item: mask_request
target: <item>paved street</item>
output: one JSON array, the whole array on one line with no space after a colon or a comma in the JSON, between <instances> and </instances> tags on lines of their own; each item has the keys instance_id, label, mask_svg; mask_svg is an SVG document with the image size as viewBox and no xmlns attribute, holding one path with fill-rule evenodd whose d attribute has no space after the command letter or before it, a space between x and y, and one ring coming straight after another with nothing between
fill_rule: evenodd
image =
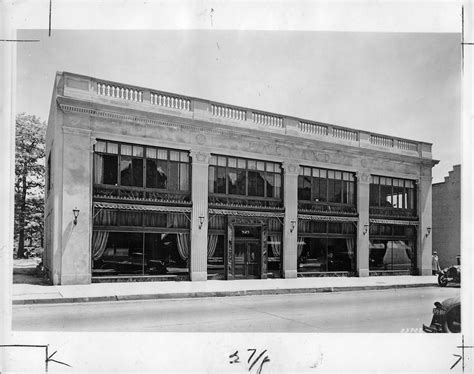
<instances>
[{"instance_id":1,"label":"paved street","mask_svg":"<svg viewBox=\"0 0 474 374\"><path fill-rule=\"evenodd\" d=\"M13 309L13 329L35 331L41 330L70 331L201 332L395 332L420 332L421 324L431 322L433 302L460 295L460 288L455 286L444 288L430 287L368 291L360 291L325 293L206 298L92 303L36 305L15 305Z\"/></svg>"}]
</instances>

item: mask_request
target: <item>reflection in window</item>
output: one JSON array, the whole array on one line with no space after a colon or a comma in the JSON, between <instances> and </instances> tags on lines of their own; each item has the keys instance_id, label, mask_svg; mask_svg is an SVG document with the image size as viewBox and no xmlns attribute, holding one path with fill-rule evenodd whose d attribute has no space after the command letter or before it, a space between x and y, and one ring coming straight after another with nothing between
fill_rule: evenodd
<instances>
[{"instance_id":1,"label":"reflection in window","mask_svg":"<svg viewBox=\"0 0 474 374\"><path fill-rule=\"evenodd\" d=\"M415 196L415 181L396 178L373 176L371 177L370 192L370 207L387 207L401 209L414 210L416 209Z\"/></svg>"},{"instance_id":2,"label":"reflection in window","mask_svg":"<svg viewBox=\"0 0 474 374\"><path fill-rule=\"evenodd\" d=\"M128 275L166 275L174 279L186 279L189 274L189 233L143 233L95 231L93 232L92 245L93 276Z\"/></svg>"},{"instance_id":3,"label":"reflection in window","mask_svg":"<svg viewBox=\"0 0 474 374\"><path fill-rule=\"evenodd\" d=\"M415 261L415 245L413 240L396 240L374 239L370 240L369 253L369 270L374 271L391 271L396 270L413 272Z\"/></svg>"},{"instance_id":4,"label":"reflection in window","mask_svg":"<svg viewBox=\"0 0 474 374\"><path fill-rule=\"evenodd\" d=\"M160 189L172 191L189 191L190 187L190 169L188 152L183 152L153 147L147 147L129 144L122 144L105 141L98 141L95 146L94 163L94 183L108 185L142 187L154 189ZM146 178L144 182L144 174Z\"/></svg>"},{"instance_id":5,"label":"reflection in window","mask_svg":"<svg viewBox=\"0 0 474 374\"><path fill-rule=\"evenodd\" d=\"M147 178L146 180L148 188L165 189L167 188L167 174L168 172L167 167L167 163L165 160L161 160L147 159L146 164L147 174Z\"/></svg>"},{"instance_id":6,"label":"reflection in window","mask_svg":"<svg viewBox=\"0 0 474 374\"><path fill-rule=\"evenodd\" d=\"M300 167L298 182L298 200L305 201L338 203L351 205L355 205L355 178L353 173L307 167Z\"/></svg>"},{"instance_id":7,"label":"reflection in window","mask_svg":"<svg viewBox=\"0 0 474 374\"><path fill-rule=\"evenodd\" d=\"M308 237L300 236L298 239L297 249L298 253L298 273L329 272L350 272L355 270L355 238L342 238L320 237Z\"/></svg>"},{"instance_id":8,"label":"reflection in window","mask_svg":"<svg viewBox=\"0 0 474 374\"><path fill-rule=\"evenodd\" d=\"M212 279L225 279L225 267L224 258L225 244L224 235L214 234L209 234L208 237L207 263L207 267L208 277Z\"/></svg>"},{"instance_id":9,"label":"reflection in window","mask_svg":"<svg viewBox=\"0 0 474 374\"><path fill-rule=\"evenodd\" d=\"M120 171L121 185L128 186L143 187L143 159L128 157L130 156L122 156L120 163Z\"/></svg>"},{"instance_id":10,"label":"reflection in window","mask_svg":"<svg viewBox=\"0 0 474 374\"><path fill-rule=\"evenodd\" d=\"M232 195L263 197L281 199L281 192L282 182L280 165L275 163L222 156L211 156L209 170L209 193L227 194Z\"/></svg>"}]
</instances>

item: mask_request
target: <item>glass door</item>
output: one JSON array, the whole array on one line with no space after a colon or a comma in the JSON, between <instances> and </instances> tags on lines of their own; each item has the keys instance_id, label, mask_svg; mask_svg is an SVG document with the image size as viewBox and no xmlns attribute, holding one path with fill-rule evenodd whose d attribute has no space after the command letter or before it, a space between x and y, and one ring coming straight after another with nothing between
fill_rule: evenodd
<instances>
[{"instance_id":1,"label":"glass door","mask_svg":"<svg viewBox=\"0 0 474 374\"><path fill-rule=\"evenodd\" d=\"M246 251L247 256L246 263L246 268L247 274L246 278L260 278L260 274L261 268L260 264L261 250L261 246L260 242L256 241L247 242Z\"/></svg>"},{"instance_id":2,"label":"glass door","mask_svg":"<svg viewBox=\"0 0 474 374\"><path fill-rule=\"evenodd\" d=\"M241 279L246 277L245 265L246 251L246 242L235 241L234 256L234 275L236 279Z\"/></svg>"},{"instance_id":3,"label":"glass door","mask_svg":"<svg viewBox=\"0 0 474 374\"><path fill-rule=\"evenodd\" d=\"M241 240L235 242L234 263L234 274L236 279L251 279L260 278L261 268L260 260L261 254L261 244L259 241L251 240L239 241Z\"/></svg>"}]
</instances>

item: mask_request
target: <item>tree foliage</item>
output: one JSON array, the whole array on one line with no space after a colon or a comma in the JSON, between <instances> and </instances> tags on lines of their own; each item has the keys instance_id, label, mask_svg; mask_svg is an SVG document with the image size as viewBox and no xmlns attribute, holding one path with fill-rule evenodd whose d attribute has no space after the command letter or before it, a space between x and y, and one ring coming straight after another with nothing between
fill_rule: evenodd
<instances>
[{"instance_id":1,"label":"tree foliage","mask_svg":"<svg viewBox=\"0 0 474 374\"><path fill-rule=\"evenodd\" d=\"M25 257L25 240L29 240L29 245L42 246L43 242L44 197L45 173L45 134L46 124L37 117L33 115L21 114L17 115L16 122L15 148L15 238L18 243L17 258Z\"/></svg>"}]
</instances>

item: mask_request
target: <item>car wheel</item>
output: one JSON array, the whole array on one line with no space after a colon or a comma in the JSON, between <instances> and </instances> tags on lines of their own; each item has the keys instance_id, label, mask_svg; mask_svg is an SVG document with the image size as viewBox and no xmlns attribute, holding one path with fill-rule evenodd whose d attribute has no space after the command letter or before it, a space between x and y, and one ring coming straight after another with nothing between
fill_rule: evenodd
<instances>
[{"instance_id":1,"label":"car wheel","mask_svg":"<svg viewBox=\"0 0 474 374\"><path fill-rule=\"evenodd\" d=\"M461 331L461 310L460 306L456 306L448 311L449 312L445 315L445 319L443 325L443 330L448 333L460 333Z\"/></svg>"},{"instance_id":2,"label":"car wheel","mask_svg":"<svg viewBox=\"0 0 474 374\"><path fill-rule=\"evenodd\" d=\"M444 287L447 286L448 282L448 281L447 277L443 274L440 274L438 277L438 283L440 287Z\"/></svg>"}]
</instances>

